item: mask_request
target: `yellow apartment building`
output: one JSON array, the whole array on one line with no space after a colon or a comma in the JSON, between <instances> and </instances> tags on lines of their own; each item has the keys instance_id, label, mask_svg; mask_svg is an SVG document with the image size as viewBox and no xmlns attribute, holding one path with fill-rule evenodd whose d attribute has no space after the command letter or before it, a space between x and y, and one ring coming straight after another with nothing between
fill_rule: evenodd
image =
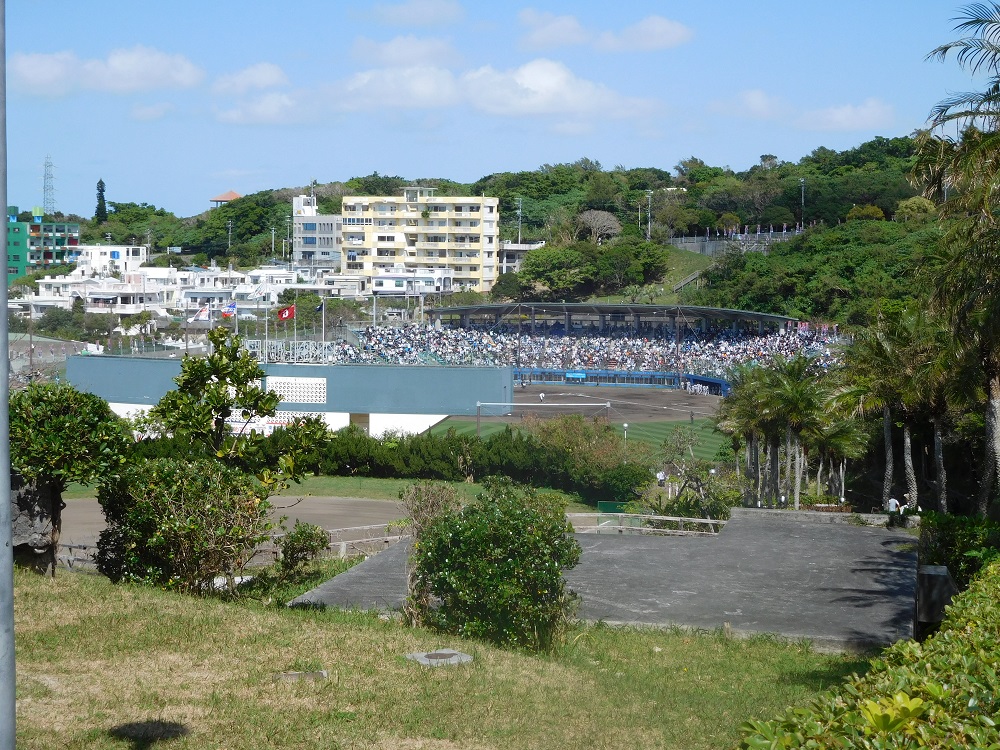
<instances>
[{"instance_id":1,"label":"yellow apartment building","mask_svg":"<svg viewBox=\"0 0 1000 750\"><path fill-rule=\"evenodd\" d=\"M494 197L455 196L437 197L434 188L411 186L403 188L401 196L345 196L342 205L342 272L349 274L361 274L371 278L402 269L421 272L434 269L451 270L455 290L489 292L498 275L499 229L499 199Z\"/></svg>"}]
</instances>

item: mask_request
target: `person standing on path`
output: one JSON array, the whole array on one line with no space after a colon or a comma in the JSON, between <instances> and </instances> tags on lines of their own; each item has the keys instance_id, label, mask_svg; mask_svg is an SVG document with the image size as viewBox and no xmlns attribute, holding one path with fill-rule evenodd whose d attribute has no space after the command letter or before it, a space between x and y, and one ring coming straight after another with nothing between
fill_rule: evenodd
<instances>
[{"instance_id":1,"label":"person standing on path","mask_svg":"<svg viewBox=\"0 0 1000 750\"><path fill-rule=\"evenodd\" d=\"M540 402L544 402L545 398L545 396L544 392L540 392L539 394L539 398Z\"/></svg>"}]
</instances>

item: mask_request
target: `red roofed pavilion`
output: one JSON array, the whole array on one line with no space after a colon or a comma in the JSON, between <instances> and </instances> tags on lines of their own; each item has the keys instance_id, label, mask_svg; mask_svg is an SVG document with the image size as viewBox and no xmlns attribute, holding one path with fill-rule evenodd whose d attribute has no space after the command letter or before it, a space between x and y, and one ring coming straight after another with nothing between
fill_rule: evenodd
<instances>
[{"instance_id":1,"label":"red roofed pavilion","mask_svg":"<svg viewBox=\"0 0 1000 750\"><path fill-rule=\"evenodd\" d=\"M215 197L209 200L217 207L231 201L242 197L241 195L231 190L227 192Z\"/></svg>"}]
</instances>

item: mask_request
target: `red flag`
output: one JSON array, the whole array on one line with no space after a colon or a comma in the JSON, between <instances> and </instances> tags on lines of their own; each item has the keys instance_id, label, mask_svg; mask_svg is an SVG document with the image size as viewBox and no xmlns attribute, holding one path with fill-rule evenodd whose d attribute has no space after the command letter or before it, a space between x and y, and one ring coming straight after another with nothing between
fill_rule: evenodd
<instances>
[{"instance_id":1,"label":"red flag","mask_svg":"<svg viewBox=\"0 0 1000 750\"><path fill-rule=\"evenodd\" d=\"M284 308L279 309L277 314L278 320L285 321L295 318L295 304Z\"/></svg>"}]
</instances>

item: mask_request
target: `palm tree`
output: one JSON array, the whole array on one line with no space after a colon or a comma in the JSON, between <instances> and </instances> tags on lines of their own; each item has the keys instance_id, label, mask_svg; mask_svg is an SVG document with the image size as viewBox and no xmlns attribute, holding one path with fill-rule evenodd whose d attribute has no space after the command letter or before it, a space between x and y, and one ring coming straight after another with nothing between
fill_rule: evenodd
<instances>
[{"instance_id":1,"label":"palm tree","mask_svg":"<svg viewBox=\"0 0 1000 750\"><path fill-rule=\"evenodd\" d=\"M720 404L716 419L716 428L731 438L739 467L738 452L741 445L745 447L745 464L748 487L744 502L748 506L761 499L762 484L761 479L760 443L764 433L759 404L762 396L765 370L752 364L739 364L729 372L730 393Z\"/></svg>"},{"instance_id":2,"label":"palm tree","mask_svg":"<svg viewBox=\"0 0 1000 750\"><path fill-rule=\"evenodd\" d=\"M892 434L892 415L900 401L900 391L897 378L900 354L884 315L880 315L875 325L858 333L846 354L847 367L853 384L849 394L854 400L857 415L866 414L875 411L881 412L883 425L883 440L885 452L882 497L883 508L887 505L895 474Z\"/></svg>"},{"instance_id":3,"label":"palm tree","mask_svg":"<svg viewBox=\"0 0 1000 750\"><path fill-rule=\"evenodd\" d=\"M804 446L802 439L803 432L810 430L821 421L825 395L818 373L811 371L812 360L801 354L790 359L776 358L771 365L771 376L769 380L769 397L764 408L772 410L775 420L783 424L787 439L787 456L794 464L794 487L791 483L791 472L786 470L786 480L794 496L794 508L799 509L802 478L805 460Z\"/></svg>"},{"instance_id":4,"label":"palm tree","mask_svg":"<svg viewBox=\"0 0 1000 750\"><path fill-rule=\"evenodd\" d=\"M997 212L1000 183L1000 43L1000 3L975 3L965 8L956 29L967 35L934 49L928 57L943 60L954 52L959 65L975 74L984 70L990 77L984 91L957 94L940 102L932 111L931 129L920 137L914 179L921 183L925 197L946 197L941 209L942 217L952 220L935 261L933 301L947 316L957 341L967 352L974 352L982 371L987 390L986 445L978 499L978 511L984 515L993 497L1000 451L1000 327L994 322L1000 319L1000 276L995 271L1000 265L1000 217ZM951 122L966 129L955 139L933 133Z\"/></svg>"}]
</instances>

